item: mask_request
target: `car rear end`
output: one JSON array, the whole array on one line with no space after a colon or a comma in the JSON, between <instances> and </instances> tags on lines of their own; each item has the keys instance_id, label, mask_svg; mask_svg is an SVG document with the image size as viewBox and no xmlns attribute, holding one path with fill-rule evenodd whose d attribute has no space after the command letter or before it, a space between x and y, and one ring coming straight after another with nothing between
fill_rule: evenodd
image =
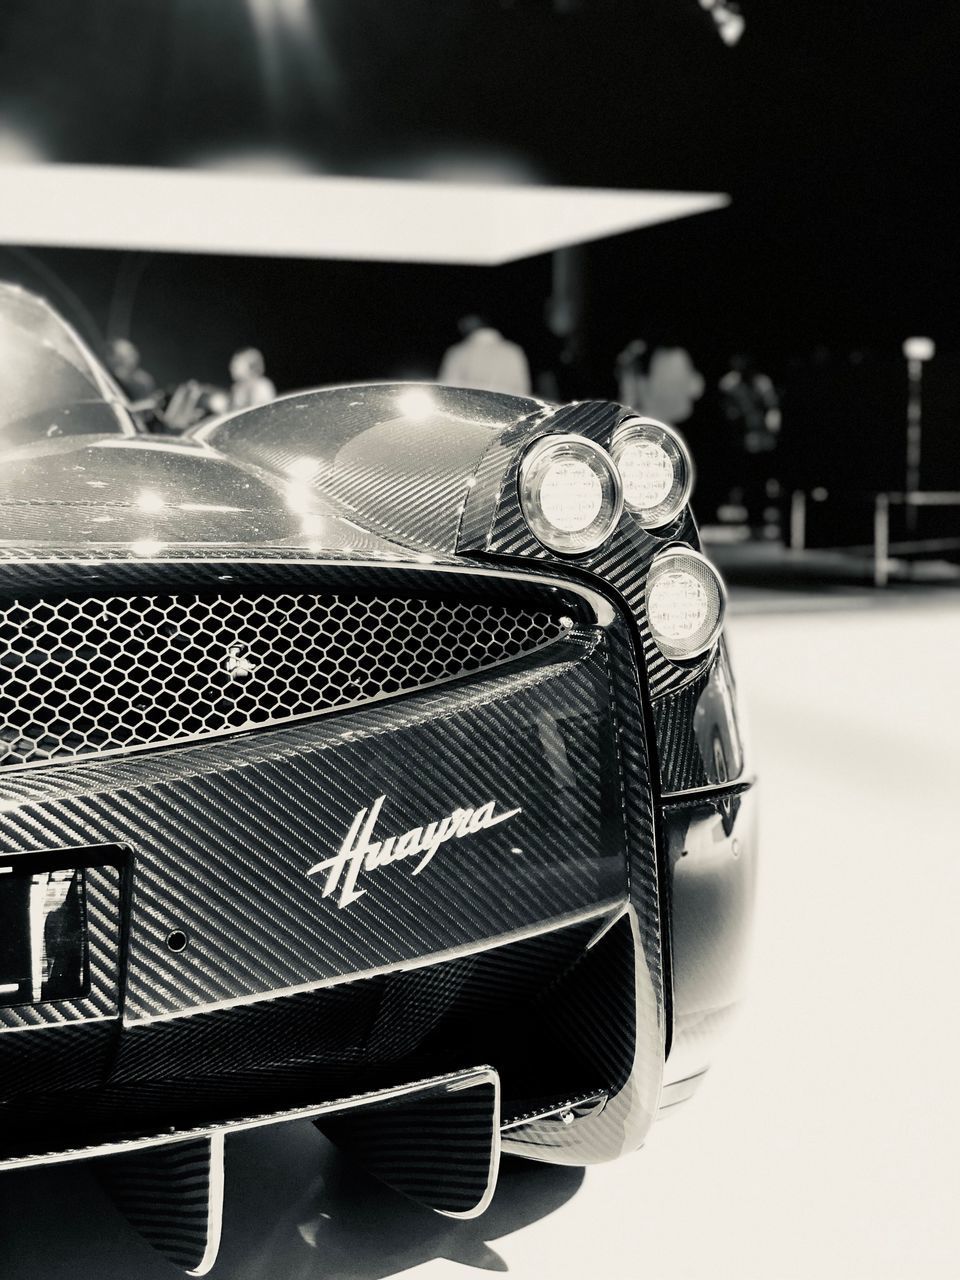
<instances>
[{"instance_id":1,"label":"car rear end","mask_svg":"<svg viewBox=\"0 0 960 1280\"><path fill-rule=\"evenodd\" d=\"M194 1270L210 1266L223 1135L247 1127L309 1117L393 1184L445 1213L473 1214L490 1201L500 1150L571 1164L611 1158L642 1143L663 1099L680 1097L708 1064L712 1033L734 1001L754 870L750 791L722 634L722 586L699 550L684 477L673 487L674 445L613 404L489 409L491 399L429 391L436 410L401 411L405 389L375 389L380 425L406 418L399 447L346 432L329 458L295 434L322 430L333 400L239 416L203 445L239 465L286 476L295 501L318 486L352 514L356 545L206 546L163 543L9 554L3 567L0 819L0 910L5 928L0 975L0 1162L7 1168L92 1155L144 1233ZM419 459L439 456L431 435L468 417L475 454L432 484ZM145 1177L168 1188L174 1209L158 1216L137 1192ZM196 1226L181 1249L165 1225L171 1215Z\"/></svg>"}]
</instances>

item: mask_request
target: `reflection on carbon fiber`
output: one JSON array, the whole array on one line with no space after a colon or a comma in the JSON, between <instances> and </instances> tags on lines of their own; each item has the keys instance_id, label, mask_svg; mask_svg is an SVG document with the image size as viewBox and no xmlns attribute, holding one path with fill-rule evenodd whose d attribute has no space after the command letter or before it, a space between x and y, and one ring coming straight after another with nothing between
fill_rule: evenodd
<instances>
[{"instance_id":1,"label":"reflection on carbon fiber","mask_svg":"<svg viewBox=\"0 0 960 1280\"><path fill-rule=\"evenodd\" d=\"M721 786L741 780L745 771L745 756L734 692L734 683L726 645L723 641L708 668L682 689L656 700L653 707L663 792L676 792L709 786Z\"/></svg>"},{"instance_id":2,"label":"reflection on carbon fiber","mask_svg":"<svg viewBox=\"0 0 960 1280\"><path fill-rule=\"evenodd\" d=\"M81 1090L39 1094L27 1079L11 1082L11 1099L2 1109L3 1159L128 1137L188 1130L214 1123L243 1124L254 1096L260 1109L252 1118L314 1108L359 1094L488 1062L501 1074L500 1113L505 1121L542 1113L570 1099L596 1095L620 1084L631 1063L614 1057L607 1039L592 1025L573 1039L567 1032L571 1002L585 997L594 1011L601 1006L633 1042L632 998L612 979L610 945L581 950L598 926L592 921L439 965L362 982L353 994L344 985L269 1003L251 1023L249 1007L223 1010L212 1024L194 1019L133 1029L134 1042L121 1042L109 1083ZM345 1127L334 1115L331 1130Z\"/></svg>"},{"instance_id":3,"label":"reflection on carbon fiber","mask_svg":"<svg viewBox=\"0 0 960 1280\"><path fill-rule=\"evenodd\" d=\"M217 1280L380 1280L438 1258L493 1272L508 1270L496 1242L559 1210L582 1188L584 1170L505 1159L493 1204L481 1218L465 1221L443 1218L370 1177L306 1123L236 1135L228 1144L223 1242L215 1272ZM170 1280L176 1273L113 1208L88 1164L23 1171L3 1182L0 1198L0 1268L5 1280L76 1280L79 1273L107 1280ZM57 1204L57 1232L49 1231L50 1204ZM84 1269L78 1273L77 1258L84 1258Z\"/></svg>"},{"instance_id":4,"label":"reflection on carbon fiber","mask_svg":"<svg viewBox=\"0 0 960 1280\"><path fill-rule=\"evenodd\" d=\"M94 1168L104 1188L130 1223L156 1248L173 1263L190 1274L205 1274L216 1258L219 1242L222 1207L224 1140L219 1136L163 1147L150 1151L134 1151L112 1159L96 1161Z\"/></svg>"}]
</instances>

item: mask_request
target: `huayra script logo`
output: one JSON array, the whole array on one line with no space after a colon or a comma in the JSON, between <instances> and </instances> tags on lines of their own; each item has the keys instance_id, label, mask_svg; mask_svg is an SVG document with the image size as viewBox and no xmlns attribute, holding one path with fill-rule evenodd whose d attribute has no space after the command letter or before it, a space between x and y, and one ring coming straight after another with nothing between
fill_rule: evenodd
<instances>
[{"instance_id":1,"label":"huayra script logo","mask_svg":"<svg viewBox=\"0 0 960 1280\"><path fill-rule=\"evenodd\" d=\"M522 811L518 808L496 814L494 800L473 808L458 808L449 816L421 827L416 827L400 835L374 841L373 833L386 797L381 794L370 808L358 811L337 854L312 866L306 874L311 875L327 872L322 895L327 898L340 888L337 906L342 908L354 902L367 891L356 887L360 873L372 873L393 862L421 855L411 874L418 875L427 867L441 845L453 839L463 839L513 818Z\"/></svg>"}]
</instances>

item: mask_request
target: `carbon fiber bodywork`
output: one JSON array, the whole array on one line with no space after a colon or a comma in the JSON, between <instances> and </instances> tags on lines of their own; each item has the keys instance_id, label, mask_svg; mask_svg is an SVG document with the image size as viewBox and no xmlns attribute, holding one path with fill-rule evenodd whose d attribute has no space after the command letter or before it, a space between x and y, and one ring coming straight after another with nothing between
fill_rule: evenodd
<instances>
[{"instance_id":1,"label":"carbon fiber bodywork","mask_svg":"<svg viewBox=\"0 0 960 1280\"><path fill-rule=\"evenodd\" d=\"M475 1217L488 1207L496 1187L500 1150L500 1080L492 1068L479 1068L445 1080L413 1094L390 1097L357 1110L314 1123L388 1185L447 1216L458 1218Z\"/></svg>"},{"instance_id":2,"label":"carbon fiber bodywork","mask_svg":"<svg viewBox=\"0 0 960 1280\"><path fill-rule=\"evenodd\" d=\"M735 705L735 685L725 644L721 643L708 665L680 690L657 699L653 703L662 790L664 794L680 794L705 788L723 788L744 779L745 749Z\"/></svg>"},{"instance_id":3,"label":"carbon fiber bodywork","mask_svg":"<svg viewBox=\"0 0 960 1280\"><path fill-rule=\"evenodd\" d=\"M203 1275L210 1269L218 1253L222 1219L224 1138L222 1134L147 1150L139 1150L97 1162L96 1169L102 1185L133 1226L164 1255L191 1275Z\"/></svg>"},{"instance_id":4,"label":"carbon fiber bodywork","mask_svg":"<svg viewBox=\"0 0 960 1280\"><path fill-rule=\"evenodd\" d=\"M478 392L387 385L306 393L208 426L184 442L76 439L14 449L0 498L0 607L17 622L92 602L226 598L262 615L308 596L326 618L335 598L390 601L397 616L423 618L415 644L430 643L433 613L473 620L489 662L425 661L430 677L367 685L305 705L279 692L266 721L189 722L189 731L62 759L15 754L0 772L0 880L49 859L82 873L86 988L79 997L0 1007L0 1167L103 1157L106 1182L147 1236L194 1271L210 1265L216 1195L209 1190L224 1133L308 1117L394 1185L445 1213L478 1212L492 1193L500 1150L567 1164L609 1159L642 1143L667 1088L699 1074L710 1054L706 1032L733 1000L752 885L751 793L728 660L722 646L685 665L664 659L646 625L645 580L654 555L670 542L698 546L689 509L654 536L625 513L601 548L570 559L548 551L529 533L518 502L517 470L525 448L544 433L580 433L604 448L627 410L601 402L560 408ZM216 700L234 697L235 638L205 633L204 675ZM28 928L33 970L55 945L33 913ZM363 622L353 665L362 672L380 622ZM253 636L239 639L252 664L281 661ZM161 1223L179 1201L187 1225L173 1240ZM43 539L56 507L66 536ZM505 620L497 648L480 630ZM77 474L98 476L93 499ZM135 659L149 667L153 641Z\"/></svg>"},{"instance_id":5,"label":"carbon fiber bodywork","mask_svg":"<svg viewBox=\"0 0 960 1280\"><path fill-rule=\"evenodd\" d=\"M131 908L124 1015L127 1022L314 984L454 950L475 941L499 937L611 900L624 892L623 839L603 657L589 638L574 634L507 674L357 712L349 721L333 718L192 749L131 757L90 777L81 767L20 775L16 808L0 815L4 847L22 848L33 830L64 846L103 842L107 833L136 846L136 884ZM457 807L492 800L508 810L519 791L526 802L520 815L494 837L481 834L416 880L400 867L365 876L365 900L347 911L323 896L324 880L307 874L323 852L335 853L354 816L382 792L392 798L384 817L398 833ZM190 944L179 954L165 942L173 930L183 930ZM502 740L510 746L485 760L483 743ZM236 940L265 934L262 946L238 949ZM474 761L473 778L463 778L463 758ZM549 846L538 833L552 828L559 823ZM497 879L490 885L490 857L496 858ZM578 733L565 733L566 722L576 722Z\"/></svg>"}]
</instances>

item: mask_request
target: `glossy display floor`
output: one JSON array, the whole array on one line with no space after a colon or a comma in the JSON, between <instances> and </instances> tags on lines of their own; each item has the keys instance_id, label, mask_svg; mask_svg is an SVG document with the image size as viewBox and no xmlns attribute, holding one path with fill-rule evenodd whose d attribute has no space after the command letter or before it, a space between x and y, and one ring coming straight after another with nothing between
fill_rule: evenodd
<instances>
[{"instance_id":1,"label":"glossy display floor","mask_svg":"<svg viewBox=\"0 0 960 1280\"><path fill-rule=\"evenodd\" d=\"M697 1098L659 1123L643 1151L616 1164L584 1171L509 1164L487 1216L458 1224L417 1208L351 1169L309 1126L237 1136L228 1150L224 1240L214 1280L365 1280L399 1275L444 1280L504 1271L519 1280L607 1276L646 1280L954 1278L960 1273L960 1089L957 1084L960 861L956 783L960 754L960 591L897 591L883 597L862 590L824 596L746 592L730 624L737 670L751 713L756 759L762 770L763 865L749 998L717 1064ZM76 1166L0 1176L0 1274L7 1280L170 1280L178 1273L148 1248L110 1205L87 1169Z\"/></svg>"}]
</instances>

